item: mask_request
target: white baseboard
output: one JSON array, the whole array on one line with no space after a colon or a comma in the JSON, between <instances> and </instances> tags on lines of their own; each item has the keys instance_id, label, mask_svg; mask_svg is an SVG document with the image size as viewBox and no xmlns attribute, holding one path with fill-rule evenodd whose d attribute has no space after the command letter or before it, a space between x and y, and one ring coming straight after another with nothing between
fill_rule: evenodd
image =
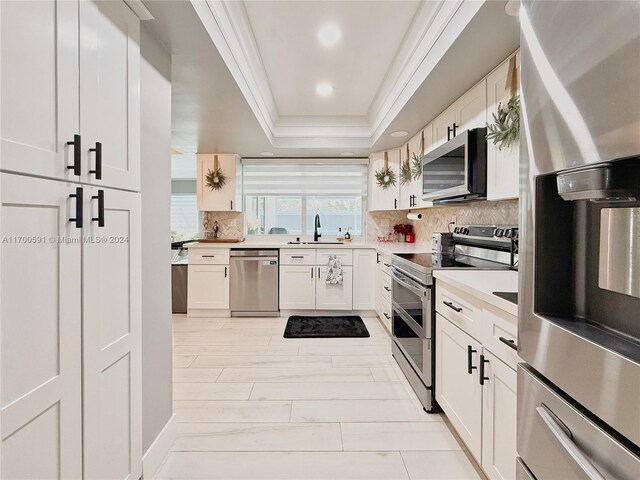
<instances>
[{"instance_id":1,"label":"white baseboard","mask_svg":"<svg viewBox=\"0 0 640 480\"><path fill-rule=\"evenodd\" d=\"M177 432L177 424L175 420L176 417L174 413L143 456L142 462L143 464L143 479L147 480L155 478L160 466L176 440Z\"/></svg>"},{"instance_id":2,"label":"white baseboard","mask_svg":"<svg viewBox=\"0 0 640 480\"><path fill-rule=\"evenodd\" d=\"M220 309L188 309L187 318L222 318L231 316L230 310Z\"/></svg>"}]
</instances>

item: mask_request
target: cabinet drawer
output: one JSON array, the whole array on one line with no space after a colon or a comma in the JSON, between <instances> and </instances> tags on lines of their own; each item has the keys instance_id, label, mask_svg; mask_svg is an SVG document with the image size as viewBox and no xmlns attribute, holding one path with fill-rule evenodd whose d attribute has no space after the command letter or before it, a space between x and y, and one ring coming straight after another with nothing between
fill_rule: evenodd
<instances>
[{"instance_id":1,"label":"cabinet drawer","mask_svg":"<svg viewBox=\"0 0 640 480\"><path fill-rule=\"evenodd\" d=\"M382 254L379 254L379 258L378 256L379 261L378 265L382 272L388 274L386 275L390 275L391 271L391 261L390 257Z\"/></svg>"},{"instance_id":2,"label":"cabinet drawer","mask_svg":"<svg viewBox=\"0 0 640 480\"><path fill-rule=\"evenodd\" d=\"M436 282L436 301L435 310L444 317L463 330L477 339L481 338L482 330L482 312L483 302L476 298L457 288L445 283Z\"/></svg>"},{"instance_id":3,"label":"cabinet drawer","mask_svg":"<svg viewBox=\"0 0 640 480\"><path fill-rule=\"evenodd\" d=\"M384 299L380 303L380 309L378 312L380 319L386 328L390 334L392 329L391 323L392 311L391 303Z\"/></svg>"},{"instance_id":4,"label":"cabinet drawer","mask_svg":"<svg viewBox=\"0 0 640 480\"><path fill-rule=\"evenodd\" d=\"M323 266L327 265L330 255L336 255L341 260L343 266L353 265L353 255L351 249L347 250L339 249L323 249L321 250L317 250L316 258L317 264Z\"/></svg>"},{"instance_id":5,"label":"cabinet drawer","mask_svg":"<svg viewBox=\"0 0 640 480\"><path fill-rule=\"evenodd\" d=\"M316 265L316 249L280 249L280 263L283 265Z\"/></svg>"},{"instance_id":6,"label":"cabinet drawer","mask_svg":"<svg viewBox=\"0 0 640 480\"><path fill-rule=\"evenodd\" d=\"M517 347L517 317L486 303L483 312L482 332L480 340L484 347L490 351L514 370L517 368L517 364L524 361L518 355L517 350L512 348L504 342L511 340ZM502 337L504 341L500 340Z\"/></svg>"},{"instance_id":7,"label":"cabinet drawer","mask_svg":"<svg viewBox=\"0 0 640 480\"><path fill-rule=\"evenodd\" d=\"M381 291L379 292L384 300L391 305L391 279L390 275L386 274L383 272L381 276Z\"/></svg>"},{"instance_id":8,"label":"cabinet drawer","mask_svg":"<svg viewBox=\"0 0 640 480\"><path fill-rule=\"evenodd\" d=\"M203 250L199 249L197 250L189 250L188 255L188 261L190 265L229 265L229 249L219 249Z\"/></svg>"}]
</instances>

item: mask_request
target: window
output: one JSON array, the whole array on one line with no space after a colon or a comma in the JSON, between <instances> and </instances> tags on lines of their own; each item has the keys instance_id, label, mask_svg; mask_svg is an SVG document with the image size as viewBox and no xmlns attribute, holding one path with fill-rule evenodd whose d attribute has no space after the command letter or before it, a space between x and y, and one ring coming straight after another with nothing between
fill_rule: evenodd
<instances>
[{"instance_id":1,"label":"window","mask_svg":"<svg viewBox=\"0 0 640 480\"><path fill-rule=\"evenodd\" d=\"M343 234L348 228L352 235L362 235L364 230L364 214L367 179L367 164L341 164L277 163L262 161L258 163L244 163L243 168L243 182L246 235L288 234L293 235L312 235L314 230L314 219L316 214L320 214L322 233L336 236L341 227Z\"/></svg>"},{"instance_id":2,"label":"window","mask_svg":"<svg viewBox=\"0 0 640 480\"><path fill-rule=\"evenodd\" d=\"M172 156L171 171L171 193L170 214L171 232L172 242L193 239L199 237L202 223L201 215L197 207L196 184L196 163L195 158L179 155Z\"/></svg>"}]
</instances>

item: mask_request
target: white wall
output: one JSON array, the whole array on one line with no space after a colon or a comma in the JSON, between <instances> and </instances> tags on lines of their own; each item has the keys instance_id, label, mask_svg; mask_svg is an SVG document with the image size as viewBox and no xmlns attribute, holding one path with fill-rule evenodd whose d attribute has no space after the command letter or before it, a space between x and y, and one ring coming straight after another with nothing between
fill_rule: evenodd
<instances>
[{"instance_id":1,"label":"white wall","mask_svg":"<svg viewBox=\"0 0 640 480\"><path fill-rule=\"evenodd\" d=\"M142 212L142 349L143 453L147 451L172 416L172 351L170 257L171 133L171 54L145 29L144 22L141 31L141 170Z\"/></svg>"}]
</instances>

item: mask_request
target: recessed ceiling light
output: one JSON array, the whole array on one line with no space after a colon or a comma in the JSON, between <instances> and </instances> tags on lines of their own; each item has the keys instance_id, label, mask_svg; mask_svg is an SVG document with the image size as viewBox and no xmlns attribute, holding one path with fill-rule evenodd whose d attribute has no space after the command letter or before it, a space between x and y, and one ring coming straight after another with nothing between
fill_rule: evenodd
<instances>
[{"instance_id":1,"label":"recessed ceiling light","mask_svg":"<svg viewBox=\"0 0 640 480\"><path fill-rule=\"evenodd\" d=\"M275 155L271 152L270 152L264 151L266 152L261 152L260 155L263 156L271 156Z\"/></svg>"},{"instance_id":2,"label":"recessed ceiling light","mask_svg":"<svg viewBox=\"0 0 640 480\"><path fill-rule=\"evenodd\" d=\"M408 135L408 132L406 131L395 131L390 134L391 137L403 137Z\"/></svg>"},{"instance_id":3,"label":"recessed ceiling light","mask_svg":"<svg viewBox=\"0 0 640 480\"><path fill-rule=\"evenodd\" d=\"M344 156L352 156L355 154L352 152L343 152L339 155Z\"/></svg>"},{"instance_id":4,"label":"recessed ceiling light","mask_svg":"<svg viewBox=\"0 0 640 480\"><path fill-rule=\"evenodd\" d=\"M334 87L326 83L321 83L316 86L316 93L320 96L325 97L329 96L333 93L334 89Z\"/></svg>"},{"instance_id":5,"label":"recessed ceiling light","mask_svg":"<svg viewBox=\"0 0 640 480\"><path fill-rule=\"evenodd\" d=\"M342 34L340 30L337 25L333 24L327 24L322 27L318 32L317 37L319 41L323 46L328 47L332 47L338 44L341 38Z\"/></svg>"}]
</instances>

